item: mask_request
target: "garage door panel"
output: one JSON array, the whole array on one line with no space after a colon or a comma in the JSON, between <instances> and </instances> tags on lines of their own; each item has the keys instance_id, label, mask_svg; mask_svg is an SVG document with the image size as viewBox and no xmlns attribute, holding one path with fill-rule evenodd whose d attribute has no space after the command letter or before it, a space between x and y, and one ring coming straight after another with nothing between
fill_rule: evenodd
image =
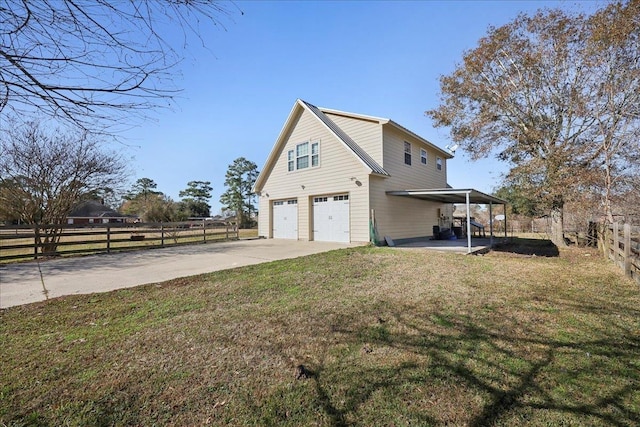
<instances>
[{"instance_id":1,"label":"garage door panel","mask_svg":"<svg viewBox=\"0 0 640 427\"><path fill-rule=\"evenodd\" d=\"M291 200L278 201L274 201L272 210L273 218L273 227L272 234L274 238L289 239L298 239L298 208L296 199L289 199Z\"/></svg>"},{"instance_id":2,"label":"garage door panel","mask_svg":"<svg viewBox=\"0 0 640 427\"><path fill-rule=\"evenodd\" d=\"M349 199L349 195L341 195L337 196L322 196L314 197L313 205L314 235L314 240L321 241L344 242L348 243L350 240Z\"/></svg>"}]
</instances>

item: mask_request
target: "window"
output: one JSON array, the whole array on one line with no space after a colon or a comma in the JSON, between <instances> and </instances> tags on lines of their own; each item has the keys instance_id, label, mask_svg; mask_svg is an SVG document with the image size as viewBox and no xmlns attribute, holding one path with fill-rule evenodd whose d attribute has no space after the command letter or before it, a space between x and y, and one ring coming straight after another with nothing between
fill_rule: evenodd
<instances>
[{"instance_id":1,"label":"window","mask_svg":"<svg viewBox=\"0 0 640 427\"><path fill-rule=\"evenodd\" d=\"M404 163L407 165L411 165L411 145L410 143L405 141L404 144Z\"/></svg>"},{"instance_id":2,"label":"window","mask_svg":"<svg viewBox=\"0 0 640 427\"><path fill-rule=\"evenodd\" d=\"M349 196L347 195L341 195L337 196L334 196L333 199L335 201L340 201L349 200Z\"/></svg>"},{"instance_id":3,"label":"window","mask_svg":"<svg viewBox=\"0 0 640 427\"><path fill-rule=\"evenodd\" d=\"M326 202L328 201L328 197L315 197L314 199L314 203L319 203Z\"/></svg>"},{"instance_id":4,"label":"window","mask_svg":"<svg viewBox=\"0 0 640 427\"><path fill-rule=\"evenodd\" d=\"M288 153L288 171L290 172L294 170L294 152L293 150L289 150Z\"/></svg>"},{"instance_id":5,"label":"window","mask_svg":"<svg viewBox=\"0 0 640 427\"><path fill-rule=\"evenodd\" d=\"M319 165L319 144L318 142L314 142L313 144L312 142L311 161L311 167L315 167Z\"/></svg>"},{"instance_id":6,"label":"window","mask_svg":"<svg viewBox=\"0 0 640 427\"><path fill-rule=\"evenodd\" d=\"M288 200L287 203L288 205L292 205L297 204L297 199L292 199L294 200Z\"/></svg>"},{"instance_id":7,"label":"window","mask_svg":"<svg viewBox=\"0 0 640 427\"><path fill-rule=\"evenodd\" d=\"M436 169L438 170L442 170L442 159L440 157L436 157Z\"/></svg>"},{"instance_id":8,"label":"window","mask_svg":"<svg viewBox=\"0 0 640 427\"><path fill-rule=\"evenodd\" d=\"M309 144L310 143L306 142L296 146L296 169L303 169L309 167L309 158L308 154Z\"/></svg>"},{"instance_id":9,"label":"window","mask_svg":"<svg viewBox=\"0 0 640 427\"><path fill-rule=\"evenodd\" d=\"M289 150L287 153L287 168L289 172L306 168L319 166L319 142L314 142L310 144L309 142L305 142L296 145L295 150ZM309 145L311 145L311 153L309 150Z\"/></svg>"},{"instance_id":10,"label":"window","mask_svg":"<svg viewBox=\"0 0 640 427\"><path fill-rule=\"evenodd\" d=\"M421 163L425 165L427 164L427 154L426 150L422 149L420 150L421 158Z\"/></svg>"}]
</instances>

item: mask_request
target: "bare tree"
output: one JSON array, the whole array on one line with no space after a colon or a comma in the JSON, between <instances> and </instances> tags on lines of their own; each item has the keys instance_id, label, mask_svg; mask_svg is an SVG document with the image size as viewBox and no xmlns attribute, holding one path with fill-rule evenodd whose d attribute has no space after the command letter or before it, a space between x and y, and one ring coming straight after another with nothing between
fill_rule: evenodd
<instances>
[{"instance_id":1,"label":"bare tree","mask_svg":"<svg viewBox=\"0 0 640 427\"><path fill-rule=\"evenodd\" d=\"M629 113L626 124L614 122L621 117L617 110L629 100L637 99L638 87L637 80L638 59L632 60L638 41L638 26L621 26L620 19L638 18L640 1L635 0L625 4L617 3L599 11L592 17L555 10L541 11L532 16L521 15L511 23L499 28L490 28L487 36L480 40L478 47L464 54L463 61L451 75L441 77L441 106L425 113L434 120L435 126L449 126L452 138L477 159L493 154L512 166L506 180L519 183L520 190L534 197L549 213L551 220L551 239L556 245L563 246L563 206L581 192L601 189L606 171L615 172L612 162L607 166L605 152L611 154L612 161L623 161L624 152L632 147L632 139L628 138L631 122L637 125L638 115L625 107ZM618 25L620 30L616 39L597 36L599 30L603 35L611 25ZM613 55L618 59L605 73L602 69ZM610 12L615 7L625 10L625 14ZM620 139L625 134L625 143Z\"/></svg>"},{"instance_id":2,"label":"bare tree","mask_svg":"<svg viewBox=\"0 0 640 427\"><path fill-rule=\"evenodd\" d=\"M230 14L233 3L224 3L211 0L118 0L4 0L0 6L0 111L8 109L15 113L31 115L36 110L49 116L67 120L86 129L128 123L134 113L144 116L146 110L169 103L177 92L171 83L189 34L199 37L203 25L222 26L220 19ZM184 39L178 50L174 47L176 40L171 38L178 29Z\"/></svg>"},{"instance_id":3,"label":"bare tree","mask_svg":"<svg viewBox=\"0 0 640 427\"><path fill-rule=\"evenodd\" d=\"M600 195L604 215L611 224L614 220L614 207L625 205L625 199L640 199L640 194L637 190L637 184L640 180L640 1L635 0L626 4L614 3L595 14L589 19L590 47L587 56L589 66L593 68L598 78L594 93L598 100L593 110L596 123L593 140L596 144L592 171L597 173L595 185Z\"/></svg>"},{"instance_id":4,"label":"bare tree","mask_svg":"<svg viewBox=\"0 0 640 427\"><path fill-rule=\"evenodd\" d=\"M98 141L90 137L87 132L55 130L50 132L39 122L33 121L20 126L9 126L2 130L0 138L0 217L17 219L24 223L34 225L36 232L36 242L44 253L54 253L60 238L61 225L65 223L67 217L83 196L105 187L116 188L124 180L125 164L117 153L102 150Z\"/></svg>"}]
</instances>

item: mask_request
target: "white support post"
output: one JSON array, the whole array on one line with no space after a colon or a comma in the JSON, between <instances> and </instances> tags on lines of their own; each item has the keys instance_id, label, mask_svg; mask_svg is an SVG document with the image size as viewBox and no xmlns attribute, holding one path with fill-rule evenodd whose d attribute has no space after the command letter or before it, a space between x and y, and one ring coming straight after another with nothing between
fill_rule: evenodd
<instances>
[{"instance_id":1,"label":"white support post","mask_svg":"<svg viewBox=\"0 0 640 427\"><path fill-rule=\"evenodd\" d=\"M467 227L467 240L468 250L467 254L472 252L471 247L472 249L471 242L471 226L470 211L470 207L469 192L467 192L466 195L466 205Z\"/></svg>"},{"instance_id":2,"label":"white support post","mask_svg":"<svg viewBox=\"0 0 640 427\"><path fill-rule=\"evenodd\" d=\"M503 204L504 220L504 235L505 239L508 238L507 225L507 215L506 204Z\"/></svg>"},{"instance_id":3,"label":"white support post","mask_svg":"<svg viewBox=\"0 0 640 427\"><path fill-rule=\"evenodd\" d=\"M490 237L490 247L493 247L493 240L494 236L493 227L493 220L494 220L492 208L492 203L490 200L489 207L489 217Z\"/></svg>"}]
</instances>

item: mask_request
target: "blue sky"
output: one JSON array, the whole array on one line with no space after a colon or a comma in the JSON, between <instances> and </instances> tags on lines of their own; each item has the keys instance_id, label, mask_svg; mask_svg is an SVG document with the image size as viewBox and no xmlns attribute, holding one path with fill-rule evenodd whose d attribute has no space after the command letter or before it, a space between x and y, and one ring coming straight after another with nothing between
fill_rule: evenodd
<instances>
[{"instance_id":1,"label":"blue sky","mask_svg":"<svg viewBox=\"0 0 640 427\"><path fill-rule=\"evenodd\" d=\"M177 200L179 191L191 180L212 181L212 215L220 210L219 197L224 191L224 178L228 165L241 156L253 161L261 169L296 99L301 98L317 106L392 119L443 148L450 142L447 129L435 129L423 111L438 106L439 76L451 72L465 50L474 48L490 25L499 26L512 20L520 12L532 12L542 7L575 8L588 11L598 6L595 2L488 1L352 1L299 2L239 1L235 4L245 14L235 13L222 20L225 28L204 28L202 34L206 48L195 38L190 40L176 85L184 89L174 108L150 113L152 120L121 135L131 147L133 179L147 177L156 181L159 190ZM492 159L470 162L461 150L448 163L448 181L453 187L492 192L506 166Z\"/></svg>"}]
</instances>

